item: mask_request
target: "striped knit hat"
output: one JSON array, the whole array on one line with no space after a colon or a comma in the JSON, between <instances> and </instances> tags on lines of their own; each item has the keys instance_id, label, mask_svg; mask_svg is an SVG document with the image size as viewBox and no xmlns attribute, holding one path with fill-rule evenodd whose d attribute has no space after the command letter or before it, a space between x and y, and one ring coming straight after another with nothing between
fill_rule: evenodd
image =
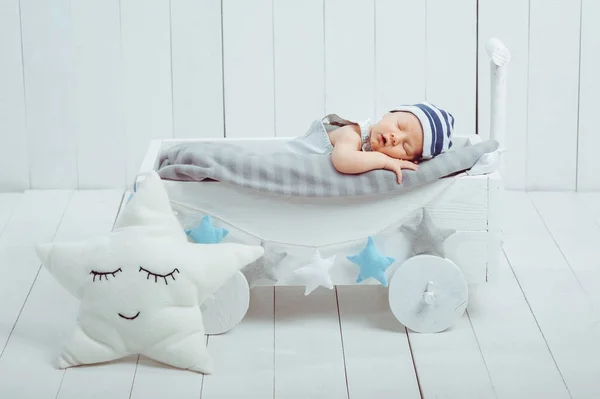
<instances>
[{"instance_id":1,"label":"striped knit hat","mask_svg":"<svg viewBox=\"0 0 600 399\"><path fill-rule=\"evenodd\" d=\"M412 113L418 118L422 126L424 135L423 140L423 151L422 158L427 159L432 158L446 151L452 147L452 135L454 127L454 118L450 113L427 102L422 102L412 105L404 105L389 112L394 112L403 111Z\"/></svg>"}]
</instances>

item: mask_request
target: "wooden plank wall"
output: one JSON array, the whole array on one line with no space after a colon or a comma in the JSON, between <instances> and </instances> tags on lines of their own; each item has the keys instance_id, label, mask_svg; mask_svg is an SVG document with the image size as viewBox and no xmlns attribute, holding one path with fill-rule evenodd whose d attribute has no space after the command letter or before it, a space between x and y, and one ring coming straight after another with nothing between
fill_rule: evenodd
<instances>
[{"instance_id":1,"label":"wooden plank wall","mask_svg":"<svg viewBox=\"0 0 600 399\"><path fill-rule=\"evenodd\" d=\"M302 135L311 121L331 111L352 119L377 118L394 106L427 99L449 110L456 116L456 134L478 133L487 138L489 121L489 64L483 48L489 36L501 37L514 56L509 67L509 97L505 187L513 189L600 190L600 158L594 155L600 144L593 116L600 101L595 96L600 80L595 72L600 61L600 35L594 21L600 17L600 6L593 0L493 0L429 0L418 2L407 0L258 0L249 2L242 0L87 0L82 2L30 0L5 0L0 6L0 139L0 191L18 191L30 188L121 188L133 180L151 138L286 136Z\"/></svg>"}]
</instances>

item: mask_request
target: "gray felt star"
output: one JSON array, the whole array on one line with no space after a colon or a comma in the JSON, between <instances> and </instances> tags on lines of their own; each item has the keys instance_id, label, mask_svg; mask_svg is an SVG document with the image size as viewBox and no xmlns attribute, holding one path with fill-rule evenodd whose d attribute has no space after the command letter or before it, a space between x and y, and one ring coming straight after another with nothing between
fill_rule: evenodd
<instances>
[{"instance_id":1,"label":"gray felt star","mask_svg":"<svg viewBox=\"0 0 600 399\"><path fill-rule=\"evenodd\" d=\"M412 247L411 245L412 255L427 254L444 257L444 241L457 230L437 228L434 223L431 217L426 209L422 209L422 218L418 224L410 226L402 226L401 230L411 235Z\"/></svg>"},{"instance_id":2,"label":"gray felt star","mask_svg":"<svg viewBox=\"0 0 600 399\"><path fill-rule=\"evenodd\" d=\"M278 252L268 251L265 249L263 256L245 267L241 270L248 281L250 287L252 288L258 280L265 279L274 282L279 281L276 274L273 269L287 256L287 252ZM263 240L260 245L264 248L265 244Z\"/></svg>"}]
</instances>

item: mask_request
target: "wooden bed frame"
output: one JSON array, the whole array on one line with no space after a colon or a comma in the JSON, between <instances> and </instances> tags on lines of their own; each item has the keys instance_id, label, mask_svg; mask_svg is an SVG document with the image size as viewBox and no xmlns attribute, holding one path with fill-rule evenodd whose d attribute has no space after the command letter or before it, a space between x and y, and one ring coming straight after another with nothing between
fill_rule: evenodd
<instances>
[{"instance_id":1,"label":"wooden bed frame","mask_svg":"<svg viewBox=\"0 0 600 399\"><path fill-rule=\"evenodd\" d=\"M439 332L448 328L463 314L468 302L468 285L485 283L493 279L499 265L502 237L501 215L502 211L502 179L498 169L492 173L477 175L461 175L435 197L435 201L427 204L427 209L437 227L457 230L444 244L445 259L422 255L408 259L396 268L389 287L390 307L400 322L416 332ZM261 196L247 189L233 187L219 182L186 182L164 181L175 209L182 209L183 196L187 197L186 210L204 215L208 214L229 223L237 223L225 210L247 205L253 201L261 201L271 208L292 214L306 212L299 219L311 218L307 208L318 206L320 200L316 199L297 203L285 198L272 195ZM226 332L242 320L248 308L249 300L249 289L247 281L241 272L202 306L207 334L216 334ZM485 48L490 58L491 76L491 101L490 138L498 141L503 147L506 122L506 67L510 60L510 53L498 39L490 39ZM160 152L169 147L184 142L207 142L222 141L235 142L251 148L266 148L292 138L215 138L211 139L178 139L156 140L151 142L139 173L157 169ZM356 284L351 276L340 273L331 273L334 285L351 285ZM456 146L472 145L481 141L480 135L454 138ZM424 201L425 195L417 191L411 196L407 196L405 210ZM256 227L260 232L260 223L264 223L264 215L256 215L255 219L245 218L245 226ZM293 281L285 280L269 285L297 285ZM396 277L399 269L404 276L411 276L410 279ZM359 284L379 284L371 280ZM217 204L211 203L210 198L218 198ZM403 282L409 280L412 285L407 287ZM419 287L414 293L415 284Z\"/></svg>"}]
</instances>

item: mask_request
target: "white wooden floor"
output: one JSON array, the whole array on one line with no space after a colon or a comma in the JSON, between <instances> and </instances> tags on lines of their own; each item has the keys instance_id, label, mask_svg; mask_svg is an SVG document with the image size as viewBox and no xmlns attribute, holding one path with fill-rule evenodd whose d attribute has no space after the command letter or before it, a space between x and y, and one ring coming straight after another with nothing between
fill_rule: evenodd
<instances>
[{"instance_id":1,"label":"white wooden floor","mask_svg":"<svg viewBox=\"0 0 600 399\"><path fill-rule=\"evenodd\" d=\"M333 292L322 288L305 298L302 288L263 288L252 291L250 311L241 324L225 335L208 337L208 347L216 362L215 374L207 377L166 367L137 355L114 363L61 370L52 367L62 340L74 324L78 305L40 266L32 246L38 241L75 239L110 230L121 199L121 191L33 191L22 194L0 194L0 399L85 398L340 398L600 398L600 194L548 193L506 193L504 252L497 282L473 289L467 314L451 329L441 334L421 335L405 331L388 310L385 290L380 287L340 287Z\"/></svg>"}]
</instances>

